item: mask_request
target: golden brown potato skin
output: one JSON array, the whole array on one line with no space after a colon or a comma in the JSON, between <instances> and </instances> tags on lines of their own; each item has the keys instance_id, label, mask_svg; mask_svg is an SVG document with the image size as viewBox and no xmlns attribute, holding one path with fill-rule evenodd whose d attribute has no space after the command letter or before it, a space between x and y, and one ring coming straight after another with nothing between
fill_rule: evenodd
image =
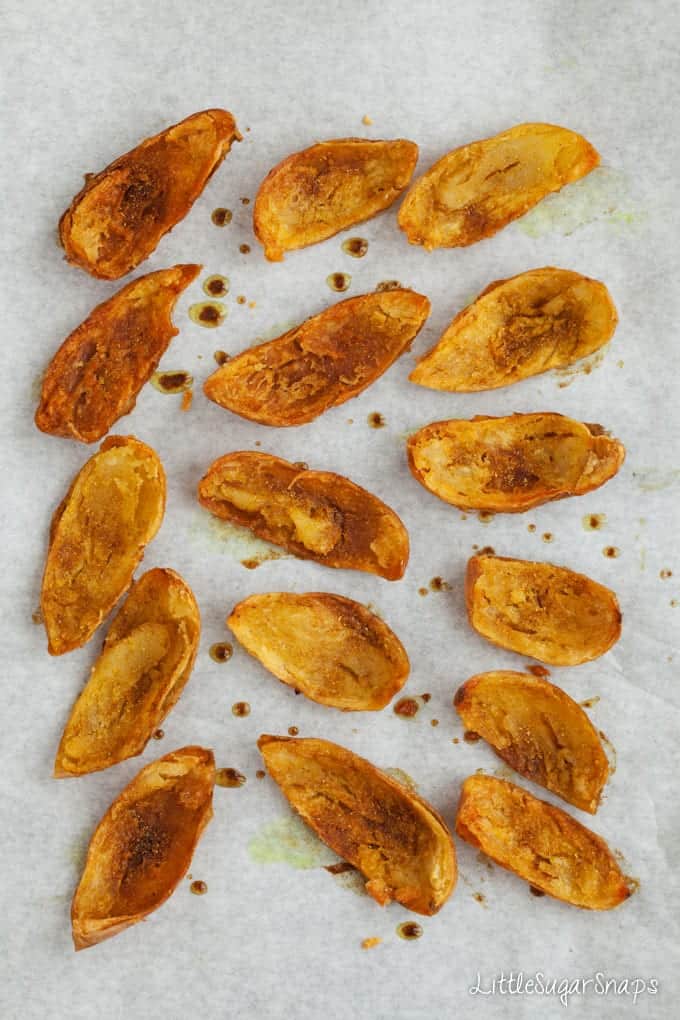
<instances>
[{"instance_id":1,"label":"golden brown potato skin","mask_svg":"<svg viewBox=\"0 0 680 1020\"><path fill-rule=\"evenodd\" d=\"M42 584L41 607L46 629L50 654L61 655L85 644L130 584L135 569L143 557L145 546L153 538L161 524L165 509L166 481L162 464L154 450L133 437L110 436L102 443L100 450L84 464L52 519L49 545Z\"/></svg>"},{"instance_id":2,"label":"golden brown potato skin","mask_svg":"<svg viewBox=\"0 0 680 1020\"><path fill-rule=\"evenodd\" d=\"M189 868L195 848L205 827L212 817L212 799L215 776L213 752L197 746L188 746L170 753L143 768L112 804L100 822L90 842L84 871L73 899L71 911L73 940L76 950L87 948L114 936L143 919L169 898Z\"/></svg>"},{"instance_id":3,"label":"golden brown potato skin","mask_svg":"<svg viewBox=\"0 0 680 1020\"><path fill-rule=\"evenodd\" d=\"M530 123L519 125L490 138L470 143L446 154L413 184L400 208L397 221L411 244L422 245L428 250L443 247L467 246L494 234L513 220L523 215L549 194L581 178L599 165L600 156L586 139L570 130L550 124Z\"/></svg>"},{"instance_id":4,"label":"golden brown potato skin","mask_svg":"<svg viewBox=\"0 0 680 1020\"><path fill-rule=\"evenodd\" d=\"M62 216L59 225L60 240L68 261L96 277L115 280L132 270L154 251L161 238L185 216L230 149L232 141L242 139L232 115L222 109L211 109L197 113L145 140L95 175L87 175L85 184Z\"/></svg>"},{"instance_id":5,"label":"golden brown potato skin","mask_svg":"<svg viewBox=\"0 0 680 1020\"><path fill-rule=\"evenodd\" d=\"M483 510L495 513L516 513L526 511L549 501L584 494L598 488L617 473L625 458L625 449L620 442L605 435L601 426L581 423L560 414L541 412L500 417L477 416L470 420L450 420L429 424L408 438L407 445L408 461L412 474L423 486L441 499L463 510Z\"/></svg>"},{"instance_id":6,"label":"golden brown potato skin","mask_svg":"<svg viewBox=\"0 0 680 1020\"><path fill-rule=\"evenodd\" d=\"M410 376L412 382L433 389L454 392L474 392L502 387L555 368L566 367L598 350L610 340L616 328L618 317L612 298L604 284L571 271L553 267L544 267L491 283L475 300L455 317L434 347L422 357Z\"/></svg>"},{"instance_id":7,"label":"golden brown potato skin","mask_svg":"<svg viewBox=\"0 0 680 1020\"><path fill-rule=\"evenodd\" d=\"M592 814L596 813L603 788L609 776L609 764L597 731L582 708L560 688L543 678L519 672L499 670L471 676L456 692L453 704L467 730L476 733L489 743L501 759L522 775L556 794L573 805Z\"/></svg>"},{"instance_id":8,"label":"golden brown potato skin","mask_svg":"<svg viewBox=\"0 0 680 1020\"><path fill-rule=\"evenodd\" d=\"M236 605L226 622L241 644L279 679L316 702L347 711L373 711L382 709L403 686L408 676L410 667L406 651L394 633L382 620L360 603L337 595L317 592L301 594L278 592L250 596Z\"/></svg>"},{"instance_id":9,"label":"golden brown potato skin","mask_svg":"<svg viewBox=\"0 0 680 1020\"><path fill-rule=\"evenodd\" d=\"M427 915L436 914L453 892L457 877L456 856L452 838L441 816L424 800L359 756L329 741L313 738L300 739L263 735L257 740L267 768L295 810L323 841L345 860L359 869L367 880L365 889L381 906L395 900L410 910Z\"/></svg>"},{"instance_id":10,"label":"golden brown potato skin","mask_svg":"<svg viewBox=\"0 0 680 1020\"><path fill-rule=\"evenodd\" d=\"M474 629L493 644L556 666L575 665L596 659L612 647L621 634L621 614L615 593L584 575L549 563L484 555L471 557L467 565L465 593L469 621Z\"/></svg>"},{"instance_id":11,"label":"golden brown potato skin","mask_svg":"<svg viewBox=\"0 0 680 1020\"><path fill-rule=\"evenodd\" d=\"M534 797L522 788L491 776L478 774L465 779L458 808L456 831L460 837L492 858L495 862L549 895L579 907L596 910L612 909L627 899L633 890L633 882L622 873L614 856L604 840L562 810Z\"/></svg>"},{"instance_id":12,"label":"golden brown potato skin","mask_svg":"<svg viewBox=\"0 0 680 1020\"><path fill-rule=\"evenodd\" d=\"M354 297L336 304L272 341L258 345L229 360L205 382L204 391L212 401L243 417L269 426L294 426L310 422L328 409L339 405L362 392L386 371L405 350L421 329L429 313L431 302L425 297L407 288Z\"/></svg>"},{"instance_id":13,"label":"golden brown potato skin","mask_svg":"<svg viewBox=\"0 0 680 1020\"><path fill-rule=\"evenodd\" d=\"M53 358L43 379L40 403L35 416L35 424L42 432L90 443L101 439L119 418L133 410L140 390L154 372L171 339L180 331L172 324L171 315L179 294L195 279L201 269L200 265L179 265L139 277L93 310L86 320L67 337Z\"/></svg>"},{"instance_id":14,"label":"golden brown potato skin","mask_svg":"<svg viewBox=\"0 0 680 1020\"><path fill-rule=\"evenodd\" d=\"M177 701L192 671L200 635L200 613L192 591L179 575L168 569L156 568L146 573L133 585L125 602L109 629L102 652L93 667L88 682L75 703L63 733L55 760L54 775L58 778L81 775L106 768L141 753L149 740Z\"/></svg>"},{"instance_id":15,"label":"golden brown potato skin","mask_svg":"<svg viewBox=\"0 0 680 1020\"><path fill-rule=\"evenodd\" d=\"M254 206L254 231L263 245L268 261L281 261L286 251L297 249L322 241L351 226L368 219L390 206L410 182L418 157L418 148L415 143L402 139L385 141L347 138L321 142L288 157L271 170L260 186Z\"/></svg>"},{"instance_id":16,"label":"golden brown potato skin","mask_svg":"<svg viewBox=\"0 0 680 1020\"><path fill-rule=\"evenodd\" d=\"M199 503L216 516L248 528L260 537L280 546L304 559L311 559L330 567L353 569L376 574L390 580L397 580L403 575L409 556L409 535L396 513L376 497L342 476L333 473L301 469L294 464L264 453L240 451L223 456L214 462L198 486Z\"/></svg>"}]
</instances>

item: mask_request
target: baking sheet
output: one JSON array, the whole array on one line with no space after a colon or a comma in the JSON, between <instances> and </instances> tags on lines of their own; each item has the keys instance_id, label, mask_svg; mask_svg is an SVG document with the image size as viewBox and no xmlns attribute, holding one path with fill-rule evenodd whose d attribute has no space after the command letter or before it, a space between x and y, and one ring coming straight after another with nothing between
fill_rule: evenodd
<instances>
[{"instance_id":1,"label":"baking sheet","mask_svg":"<svg viewBox=\"0 0 680 1020\"><path fill-rule=\"evenodd\" d=\"M140 3L133 5L10 0L1 27L5 69L2 251L6 301L2 320L3 498L3 762L2 1017L221 1017L296 1018L554 1017L568 1008L579 1016L675 1016L678 996L678 625L680 621L677 287L677 8L671 3L395 3ZM194 674L180 702L141 757L84 779L57 782L49 777L59 734L103 637L60 659L47 656L43 629L33 624L50 514L91 449L39 434L32 423L39 378L62 338L119 285L91 279L63 262L55 241L56 222L82 178L167 124L213 104L233 110L244 135L187 217L136 272L200 260L206 270L179 301L174 320L181 328L161 367L191 371L196 381L194 407L181 414L180 399L145 387L134 411L113 430L136 435L158 449L169 475L168 514L142 566L171 565L191 583L203 613L203 636ZM589 665L553 671L553 679L578 700L599 696L590 715L617 748L618 767L597 817L580 816L623 854L627 869L641 881L639 893L616 911L596 915L531 895L525 883L486 863L458 840L460 879L455 895L415 942L398 939L395 927L410 916L397 904L381 910L349 880L322 869L333 857L297 824L271 779L256 780L258 733L298 731L335 740L380 765L405 771L452 825L461 779L479 768L494 773L500 764L484 744L467 745L450 701L457 686L475 671L523 667L523 660L482 642L465 622L461 578L472 549L489 545L502 554L551 560L588 573L618 591L624 615L623 638L608 655ZM367 257L355 261L340 250L345 234L269 265L251 233L249 199L274 162L321 137L411 137L421 145L419 173L450 148L530 119L557 122L583 132L603 154L603 168L493 238L468 249L427 253L407 245L391 211L350 232L370 241ZM199 391L217 348L235 353L336 301L324 280L336 270L352 274L348 297L393 278L429 294L433 314L413 349L365 394L304 427L279 431L247 423L209 403ZM161 910L119 937L76 957L70 943L69 904L91 831L109 803L145 762L194 741L214 748L218 766L235 766L247 775L245 787L215 792L215 816L196 852L190 873L209 885L204 897L191 896L186 880ZM214 458L230 450L255 448L346 474L390 502L410 529L413 554L400 583L282 558L244 569L254 547L196 506L195 484ZM602 423L625 441L629 455L619 476L596 493L486 523L445 506L420 488L407 471L403 441L411 429L441 418L541 409ZM492 280L551 263L605 280L622 319L611 346L588 372L551 373L496 392L460 396L427 392L406 382L414 357L431 345L456 311ZM230 638L223 621L236 601L251 593L277 589L334 591L373 604L398 633L411 653L412 674L404 693L433 695L412 722L392 713L342 714L295 697L237 647L226 665L211 661L209 645ZM186 312L212 272L230 277L229 318L215 331L191 323ZM507 993L508 974L552 980L618 978L617 991L553 994ZM218 230L209 217L217 205L233 209L233 223ZM452 591L420 593L436 575L448 580ZM584 530L583 517L606 514L602 530ZM230 713L238 699L252 705L246 719ZM386 427L370 429L367 416L378 411ZM368 952L359 945L373 935L384 941ZM632 979L648 982L634 1004Z\"/></svg>"}]
</instances>

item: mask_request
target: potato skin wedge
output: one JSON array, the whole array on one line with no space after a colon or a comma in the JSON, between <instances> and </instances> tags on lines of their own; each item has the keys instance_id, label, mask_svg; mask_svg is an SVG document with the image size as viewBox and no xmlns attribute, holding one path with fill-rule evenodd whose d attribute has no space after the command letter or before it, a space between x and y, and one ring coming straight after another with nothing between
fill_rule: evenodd
<instances>
[{"instance_id":1,"label":"potato skin wedge","mask_svg":"<svg viewBox=\"0 0 680 1020\"><path fill-rule=\"evenodd\" d=\"M237 604L226 622L247 651L280 680L318 703L347 711L374 711L382 709L403 686L409 674L410 666L406 651L394 633L382 620L360 603L337 595L317 592L301 594L278 592L250 596Z\"/></svg>"},{"instance_id":2,"label":"potato skin wedge","mask_svg":"<svg viewBox=\"0 0 680 1020\"><path fill-rule=\"evenodd\" d=\"M424 800L351 751L325 740L313 738L297 739L262 734L258 741L267 769L297 813L331 849L360 870L366 879L366 890L381 906L395 900L414 912L426 915L435 914L452 894L457 878L456 856L452 838L442 817Z\"/></svg>"},{"instance_id":3,"label":"potato skin wedge","mask_svg":"<svg viewBox=\"0 0 680 1020\"><path fill-rule=\"evenodd\" d=\"M85 184L62 216L59 225L60 241L68 261L96 277L113 280L118 279L136 267L154 251L162 237L184 217L228 152L233 141L242 139L232 115L222 109L210 109L195 114L149 138L114 161L98 174L87 175Z\"/></svg>"},{"instance_id":4,"label":"potato skin wedge","mask_svg":"<svg viewBox=\"0 0 680 1020\"><path fill-rule=\"evenodd\" d=\"M526 123L514 127L495 136L459 147L445 155L414 183L400 207L397 221L411 244L424 246L428 250L443 247L467 246L492 235L528 211L549 194L583 177L600 164L599 154L587 140L573 131L552 124Z\"/></svg>"},{"instance_id":5,"label":"potato skin wedge","mask_svg":"<svg viewBox=\"0 0 680 1020\"><path fill-rule=\"evenodd\" d=\"M133 437L110 436L82 467L52 519L49 545L42 584L41 607L46 629L50 654L61 655L85 644L130 584L135 570L143 556L145 547L158 531L164 515L166 491L165 472L158 456L151 448Z\"/></svg>"},{"instance_id":6,"label":"potato skin wedge","mask_svg":"<svg viewBox=\"0 0 680 1020\"><path fill-rule=\"evenodd\" d=\"M179 575L170 569L156 568L146 573L133 585L125 602L109 629L102 652L93 667L89 679L74 706L61 738L55 761L54 776L58 778L77 776L104 769L139 754L177 701L191 673L200 639L200 613L192 591Z\"/></svg>"},{"instance_id":7,"label":"potato skin wedge","mask_svg":"<svg viewBox=\"0 0 680 1020\"><path fill-rule=\"evenodd\" d=\"M556 413L541 412L500 417L478 416L470 420L450 420L429 424L408 438L407 449L410 470L419 483L444 501L464 510L484 510L496 513L521 513L553 500L582 495L601 486L618 472L625 458L625 449L620 442L605 435L601 427L582 423Z\"/></svg>"},{"instance_id":8,"label":"potato skin wedge","mask_svg":"<svg viewBox=\"0 0 680 1020\"><path fill-rule=\"evenodd\" d=\"M621 634L621 614L615 593L584 575L554 564L487 555L471 557L468 561L465 584L465 597L470 624L482 637L499 646L556 666L576 665L596 659L610 649Z\"/></svg>"},{"instance_id":9,"label":"potato skin wedge","mask_svg":"<svg viewBox=\"0 0 680 1020\"><path fill-rule=\"evenodd\" d=\"M488 742L501 759L526 778L549 790L580 809L592 814L596 813L603 788L609 776L609 763L597 731L582 708L560 688L543 678L519 672L499 670L479 674L470 678L456 692L453 703L466 729L476 733Z\"/></svg>"},{"instance_id":10,"label":"potato skin wedge","mask_svg":"<svg viewBox=\"0 0 680 1020\"><path fill-rule=\"evenodd\" d=\"M179 331L171 322L171 313L180 294L195 278L201 269L200 265L179 265L137 278L93 310L86 320L69 335L54 356L43 379L40 402L35 417L37 428L46 433L90 443L101 439L119 418L132 410L142 386L149 380L171 340Z\"/></svg>"},{"instance_id":11,"label":"potato skin wedge","mask_svg":"<svg viewBox=\"0 0 680 1020\"><path fill-rule=\"evenodd\" d=\"M409 184L418 158L418 145L408 140L373 140L347 138L321 142L286 158L271 170L260 186L254 206L254 232L264 247L266 259L281 262L286 251L297 249L322 241L353 225L371 218L391 205Z\"/></svg>"},{"instance_id":12,"label":"potato skin wedge","mask_svg":"<svg viewBox=\"0 0 680 1020\"><path fill-rule=\"evenodd\" d=\"M170 897L188 869L196 846L205 827L212 817L212 800L215 777L215 766L213 752L197 746L188 746L170 753L144 767L111 805L97 827L90 842L84 870L72 902L71 915L75 950L84 949L114 936L148 916Z\"/></svg>"},{"instance_id":13,"label":"potato skin wedge","mask_svg":"<svg viewBox=\"0 0 680 1020\"><path fill-rule=\"evenodd\" d=\"M454 318L434 347L424 354L409 377L412 382L432 389L453 392L475 392L500 388L552 369L566 367L598 350L609 342L617 326L618 316L612 298L604 284L575 272L553 267L544 267L491 283L475 300Z\"/></svg>"},{"instance_id":14,"label":"potato skin wedge","mask_svg":"<svg viewBox=\"0 0 680 1020\"><path fill-rule=\"evenodd\" d=\"M258 345L229 360L205 381L204 390L209 399L244 418L272 426L295 426L310 422L328 409L339 405L362 392L386 371L404 351L421 329L429 313L430 301L408 288L362 295L338 303L272 341Z\"/></svg>"},{"instance_id":15,"label":"potato skin wedge","mask_svg":"<svg viewBox=\"0 0 680 1020\"><path fill-rule=\"evenodd\" d=\"M375 574L390 580L398 580L403 575L409 556L408 532L395 512L375 496L344 477L330 472L303 470L291 463L268 454L248 451L240 451L225 455L214 462L199 483L198 501L215 516L246 527L260 537L284 548L300 558L311 559L330 567L353 569Z\"/></svg>"},{"instance_id":16,"label":"potato skin wedge","mask_svg":"<svg viewBox=\"0 0 680 1020\"><path fill-rule=\"evenodd\" d=\"M476 774L463 782L456 823L456 832L462 839L479 849L498 864L547 894L576 906L594 910L607 910L618 906L631 895L634 885L621 871L615 857L603 839L562 810L533 796L519 786L491 776Z\"/></svg>"}]
</instances>

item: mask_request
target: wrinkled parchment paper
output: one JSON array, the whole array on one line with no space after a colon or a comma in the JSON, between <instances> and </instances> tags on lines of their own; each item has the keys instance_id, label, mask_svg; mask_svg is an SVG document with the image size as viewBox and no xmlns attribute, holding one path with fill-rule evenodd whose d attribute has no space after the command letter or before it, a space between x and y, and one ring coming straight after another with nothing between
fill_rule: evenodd
<instances>
[{"instance_id":1,"label":"wrinkled parchment paper","mask_svg":"<svg viewBox=\"0 0 680 1020\"><path fill-rule=\"evenodd\" d=\"M216 3L43 3L9 0L0 29L4 51L2 245L6 304L2 319L3 499L3 886L2 1017L7 1018L344 1018L553 1017L565 1012L559 995L507 993L508 975L594 983L562 997L579 1017L678 1015L678 686L680 603L678 400L677 9L671 2L476 2ZM141 758L80 780L54 781L50 772L59 734L104 637L58 660L48 657L43 629L33 624L50 514L92 448L39 434L32 422L40 376L63 337L120 285L94 280L64 262L55 241L56 221L83 179L150 134L202 107L232 109L244 134L190 213L136 272L197 260L206 270L178 303L174 321L181 327L161 366L195 375L194 407L182 414L179 399L145 387L133 413L112 430L136 435L157 449L169 473L168 514L142 566L171 565L192 585L203 614L203 637L195 671L181 700ZM401 768L453 825L459 783L476 768L498 773L500 763L486 746L466 744L450 701L459 683L482 669L523 667L523 660L483 642L465 623L461 580L471 550L489 545L502 554L549 559L588 573L618 591L624 615L623 638L608 655L589 665L553 671L553 679L578 700L600 697L589 713L617 749L618 767L596 818L575 813L619 850L641 890L615 912L594 915L541 897L458 841L460 880L454 896L416 942L399 939L395 927L410 916L398 904L380 910L347 875L334 877L322 868L336 858L296 823L272 780L258 778L257 735L288 730L333 739L387 768ZM290 152L329 136L410 137L421 145L419 173L450 148L530 119L561 123L584 133L604 156L602 168L488 241L466 249L428 253L407 245L391 212L325 243L268 265L251 231L252 198L267 169ZM205 400L200 390L218 348L235 353L336 301L325 280L339 270L352 275L349 297L392 278L429 294L433 313L416 346L365 394L304 427L277 431L245 422ZM184 881L164 908L118 938L75 956L70 941L69 906L89 836L109 803L145 762L194 741L213 747L219 766L235 766L248 777L243 788L215 790L215 816L196 852L190 873L209 887L201 898ZM346 474L395 506L410 530L413 555L400 584L281 557L248 571L240 562L262 551L200 510L194 497L197 481L214 458L230 450L255 448ZM599 492L486 523L444 505L417 485L407 470L403 441L411 429L440 418L551 409L610 428L629 452L622 473ZM620 310L620 325L611 346L583 372L551 373L500 391L462 396L430 392L406 382L415 355L431 345L454 313L492 280L545 264L571 268L606 281ZM223 619L246 594L275 590L331 590L372 604L402 637L413 663L406 693L433 696L412 722L392 713L342 714L296 697L237 647L228 664L211 661L210 644L230 638ZM214 272L230 278L227 322L212 331L190 322L187 308L202 299L201 280ZM370 242L362 261L342 253L341 241L352 234ZM219 230L209 216L218 205L234 210L231 225ZM449 582L451 591L419 593L437 575ZM583 517L607 515L601 529L585 530ZM231 704L248 700L251 715L235 719ZM386 419L382 430L368 427L373 411ZM648 988L632 1004L635 977ZM383 941L368 952L360 944L370 936Z\"/></svg>"}]
</instances>

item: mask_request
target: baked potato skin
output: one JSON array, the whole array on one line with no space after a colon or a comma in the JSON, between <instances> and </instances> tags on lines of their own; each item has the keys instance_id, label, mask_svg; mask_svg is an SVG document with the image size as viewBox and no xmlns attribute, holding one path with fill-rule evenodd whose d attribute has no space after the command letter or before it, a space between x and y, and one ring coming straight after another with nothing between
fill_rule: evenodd
<instances>
[{"instance_id":1,"label":"baked potato skin","mask_svg":"<svg viewBox=\"0 0 680 1020\"><path fill-rule=\"evenodd\" d=\"M241 644L280 680L318 703L347 711L376 711L384 708L405 683L410 669L407 653L396 635L382 620L360 603L338 595L316 592L301 594L279 592L250 596L235 606L226 622Z\"/></svg>"},{"instance_id":2,"label":"baked potato skin","mask_svg":"<svg viewBox=\"0 0 680 1020\"><path fill-rule=\"evenodd\" d=\"M554 564L485 555L471 557L468 561L465 584L466 605L470 624L480 635L494 644L551 665L562 666L576 665L596 659L610 649L620 636L622 618L615 593L584 575Z\"/></svg>"},{"instance_id":3,"label":"baked potato skin","mask_svg":"<svg viewBox=\"0 0 680 1020\"><path fill-rule=\"evenodd\" d=\"M58 778L82 775L109 767L141 753L178 699L192 671L200 636L200 614L193 592L178 574L166 568L154 568L133 584L126 600L110 627L101 653L93 667L88 681L76 702L64 730L55 759L54 776Z\"/></svg>"},{"instance_id":4,"label":"baked potato skin","mask_svg":"<svg viewBox=\"0 0 680 1020\"><path fill-rule=\"evenodd\" d=\"M410 470L419 483L444 501L464 510L483 510L495 513L521 513L553 500L582 495L601 486L618 472L625 458L625 448L619 441L606 435L601 426L582 423L556 413L541 412L500 417L478 416L470 420L460 419L431 423L408 438L407 451Z\"/></svg>"},{"instance_id":5,"label":"baked potato skin","mask_svg":"<svg viewBox=\"0 0 680 1020\"><path fill-rule=\"evenodd\" d=\"M443 247L467 246L492 235L528 211L549 194L581 178L599 165L600 157L591 144L579 134L559 126L539 123L528 123L516 126L493 137L467 144L446 154L415 182L407 194L399 210L398 221L410 244L421 245L428 250Z\"/></svg>"},{"instance_id":6,"label":"baked potato skin","mask_svg":"<svg viewBox=\"0 0 680 1020\"><path fill-rule=\"evenodd\" d=\"M244 418L269 426L296 426L312 421L329 408L337 406L362 392L386 371L405 350L421 329L429 314L430 304L427 298L407 288L361 295L338 303L277 338L249 349L226 362L203 385L209 399Z\"/></svg>"},{"instance_id":7,"label":"baked potato skin","mask_svg":"<svg viewBox=\"0 0 680 1020\"><path fill-rule=\"evenodd\" d=\"M613 854L603 839L562 810L534 797L521 787L491 776L478 774L467 778L463 784L457 815L456 832L464 840L479 849L497 863L547 894L576 906L593 910L607 910L618 906L632 894L632 882L622 872Z\"/></svg>"},{"instance_id":8,"label":"baked potato skin","mask_svg":"<svg viewBox=\"0 0 680 1020\"><path fill-rule=\"evenodd\" d=\"M41 604L50 654L61 655L85 644L130 584L134 571L143 557L145 546L156 534L164 515L166 492L165 472L158 456L151 448L133 437L110 436L83 466L53 516L46 562L42 583Z\"/></svg>"},{"instance_id":9,"label":"baked potato skin","mask_svg":"<svg viewBox=\"0 0 680 1020\"><path fill-rule=\"evenodd\" d=\"M367 220L390 206L409 184L418 158L418 148L415 143L402 139L385 141L347 138L321 142L286 158L271 170L260 186L255 200L253 220L255 234L263 245L268 261L282 261L285 252L320 242L355 224Z\"/></svg>"},{"instance_id":10,"label":"baked potato skin","mask_svg":"<svg viewBox=\"0 0 680 1020\"><path fill-rule=\"evenodd\" d=\"M572 271L553 267L544 267L491 283L475 300L454 318L434 347L423 355L409 377L412 382L433 389L454 392L475 392L503 387L549 370L566 367L600 349L612 338L618 322L617 310L605 284Z\"/></svg>"},{"instance_id":11,"label":"baked potato skin","mask_svg":"<svg viewBox=\"0 0 680 1020\"><path fill-rule=\"evenodd\" d=\"M84 186L61 217L59 228L60 239L67 261L96 277L115 281L132 270L152 253L163 236L184 217L228 152L233 141L242 139L232 115L222 109L210 109L195 114L149 138L117 159L98 174L88 175Z\"/></svg>"},{"instance_id":12,"label":"baked potato skin","mask_svg":"<svg viewBox=\"0 0 680 1020\"><path fill-rule=\"evenodd\" d=\"M597 731L582 708L561 689L544 678L513 671L491 671L471 677L457 690L453 704L466 729L476 733L489 743L499 757L521 775L556 794L569 803L591 814L596 813L604 786L609 776L609 764Z\"/></svg>"},{"instance_id":13,"label":"baked potato skin","mask_svg":"<svg viewBox=\"0 0 680 1020\"><path fill-rule=\"evenodd\" d=\"M143 919L169 898L189 868L194 850L206 825L211 819L215 769L213 752L200 747L190 746L172 752L143 768L112 804L100 822L89 845L84 871L72 902L71 915L75 950L84 949L110 938Z\"/></svg>"},{"instance_id":14,"label":"baked potato skin","mask_svg":"<svg viewBox=\"0 0 680 1020\"><path fill-rule=\"evenodd\" d=\"M268 454L248 451L239 451L222 456L211 465L198 487L198 502L216 516L248 528L260 537L284 548L300 558L313 560L329 567L353 569L375 574L389 580L397 580L403 575L409 556L409 534L395 512L376 497L342 476L329 472L301 469L294 464Z\"/></svg>"},{"instance_id":15,"label":"baked potato skin","mask_svg":"<svg viewBox=\"0 0 680 1020\"><path fill-rule=\"evenodd\" d=\"M295 739L262 734L258 741L267 769L295 810L329 847L360 870L366 879L366 890L381 906L395 900L416 913L431 915L437 912L453 892L457 876L455 848L450 834L441 816L424 800L379 770L365 759L331 742L315 738Z\"/></svg>"},{"instance_id":16,"label":"baked potato skin","mask_svg":"<svg viewBox=\"0 0 680 1020\"><path fill-rule=\"evenodd\" d=\"M101 439L118 419L132 410L141 389L156 369L171 340L179 331L172 323L171 314L179 295L196 277L201 269L200 265L178 265L171 268L147 274L128 284L112 297L95 308L84 322L69 335L54 356L43 379L40 402L35 417L36 426L45 433L91 443Z\"/></svg>"}]
</instances>

